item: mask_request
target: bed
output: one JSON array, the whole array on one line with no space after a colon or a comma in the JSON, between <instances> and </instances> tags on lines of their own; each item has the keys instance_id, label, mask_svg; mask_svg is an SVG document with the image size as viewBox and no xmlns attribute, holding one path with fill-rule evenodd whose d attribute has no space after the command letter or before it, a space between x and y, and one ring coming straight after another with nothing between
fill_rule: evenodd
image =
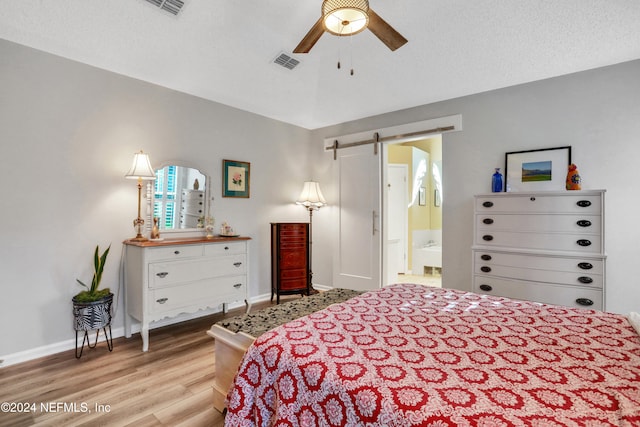
<instances>
[{"instance_id":1,"label":"bed","mask_svg":"<svg viewBox=\"0 0 640 427\"><path fill-rule=\"evenodd\" d=\"M379 290L368 292L285 324L263 334L250 346L242 361L227 399L226 426L565 426L640 426L640 337L624 316L589 310L556 306L411 284L396 284Z\"/></svg>"},{"instance_id":2,"label":"bed","mask_svg":"<svg viewBox=\"0 0 640 427\"><path fill-rule=\"evenodd\" d=\"M245 353L253 342L264 333L290 321L317 311L334 304L342 302L362 293L362 291L336 288L266 308L257 312L231 317L217 322L206 332L214 339L215 369L216 373L213 384L213 405L216 410L223 413L226 408L225 398L232 385L234 377Z\"/></svg>"}]
</instances>

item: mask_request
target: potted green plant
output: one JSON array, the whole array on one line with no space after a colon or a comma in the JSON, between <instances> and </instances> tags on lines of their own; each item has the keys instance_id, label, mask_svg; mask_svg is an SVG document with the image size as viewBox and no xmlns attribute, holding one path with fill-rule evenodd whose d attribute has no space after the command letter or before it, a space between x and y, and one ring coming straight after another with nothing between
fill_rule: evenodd
<instances>
[{"instance_id":1,"label":"potted green plant","mask_svg":"<svg viewBox=\"0 0 640 427\"><path fill-rule=\"evenodd\" d=\"M96 346L100 329L103 329L109 350L112 351L111 321L112 317L111 309L113 300L113 293L111 293L109 288L100 289L102 277L110 246L100 255L99 246L96 246L94 254L94 274L90 287L80 280L76 279L79 284L86 288L77 294L72 298L74 319L74 328L76 332L76 358L81 357L85 342L90 349ZM88 333L92 330L96 330L96 338L94 345L90 345ZM78 334L84 331L82 345L78 353Z\"/></svg>"}]
</instances>

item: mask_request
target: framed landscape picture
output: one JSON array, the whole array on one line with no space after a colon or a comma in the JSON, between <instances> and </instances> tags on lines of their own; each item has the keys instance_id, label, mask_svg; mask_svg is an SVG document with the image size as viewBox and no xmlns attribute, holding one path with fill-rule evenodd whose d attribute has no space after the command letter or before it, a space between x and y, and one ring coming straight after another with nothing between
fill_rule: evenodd
<instances>
[{"instance_id":1,"label":"framed landscape picture","mask_svg":"<svg viewBox=\"0 0 640 427\"><path fill-rule=\"evenodd\" d=\"M250 163L246 162L231 160L223 160L223 175L222 179L223 185L222 197L229 197L250 198Z\"/></svg>"},{"instance_id":2,"label":"framed landscape picture","mask_svg":"<svg viewBox=\"0 0 640 427\"><path fill-rule=\"evenodd\" d=\"M512 152L505 153L505 191L510 192L533 191L562 191L565 187L568 168L571 162L571 146Z\"/></svg>"}]
</instances>

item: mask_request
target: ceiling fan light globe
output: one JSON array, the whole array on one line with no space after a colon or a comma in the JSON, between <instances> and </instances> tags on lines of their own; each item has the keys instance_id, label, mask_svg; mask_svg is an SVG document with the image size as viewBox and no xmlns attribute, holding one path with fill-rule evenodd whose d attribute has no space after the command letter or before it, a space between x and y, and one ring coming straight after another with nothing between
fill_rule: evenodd
<instances>
[{"instance_id":1,"label":"ceiling fan light globe","mask_svg":"<svg viewBox=\"0 0 640 427\"><path fill-rule=\"evenodd\" d=\"M367 26L369 21L368 12L369 8L367 0L325 0L322 5L323 19L323 25L326 31L334 35L343 36L355 34L364 30Z\"/></svg>"}]
</instances>

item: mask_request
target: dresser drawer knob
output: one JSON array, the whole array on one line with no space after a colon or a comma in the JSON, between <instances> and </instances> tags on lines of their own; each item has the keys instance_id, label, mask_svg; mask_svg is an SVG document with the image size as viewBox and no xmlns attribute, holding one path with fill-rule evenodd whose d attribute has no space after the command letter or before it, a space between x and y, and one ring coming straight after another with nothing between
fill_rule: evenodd
<instances>
[{"instance_id":1,"label":"dresser drawer knob","mask_svg":"<svg viewBox=\"0 0 640 427\"><path fill-rule=\"evenodd\" d=\"M577 220L577 225L581 227L590 227L592 224L592 222L588 220L579 220L578 222Z\"/></svg>"},{"instance_id":2,"label":"dresser drawer knob","mask_svg":"<svg viewBox=\"0 0 640 427\"><path fill-rule=\"evenodd\" d=\"M168 274L168 272L160 272L156 274L157 276L161 278L165 278Z\"/></svg>"},{"instance_id":3,"label":"dresser drawer knob","mask_svg":"<svg viewBox=\"0 0 640 427\"><path fill-rule=\"evenodd\" d=\"M594 280L590 277L586 276L582 276L578 278L578 280L579 282L585 284L591 284L593 281Z\"/></svg>"},{"instance_id":4,"label":"dresser drawer knob","mask_svg":"<svg viewBox=\"0 0 640 427\"><path fill-rule=\"evenodd\" d=\"M225 245L224 250L229 250L230 249L227 245L226 247Z\"/></svg>"},{"instance_id":5,"label":"dresser drawer knob","mask_svg":"<svg viewBox=\"0 0 640 427\"><path fill-rule=\"evenodd\" d=\"M537 199L533 196L531 196L530 199L530 201L534 201Z\"/></svg>"},{"instance_id":6,"label":"dresser drawer knob","mask_svg":"<svg viewBox=\"0 0 640 427\"><path fill-rule=\"evenodd\" d=\"M491 241L493 240L493 236L491 235L485 235L481 238L486 241Z\"/></svg>"},{"instance_id":7,"label":"dresser drawer knob","mask_svg":"<svg viewBox=\"0 0 640 427\"><path fill-rule=\"evenodd\" d=\"M486 218L481 221L485 224L489 225L494 223L494 220L491 218Z\"/></svg>"},{"instance_id":8,"label":"dresser drawer knob","mask_svg":"<svg viewBox=\"0 0 640 427\"><path fill-rule=\"evenodd\" d=\"M161 299L157 299L156 302L160 304L165 304L168 300L168 298L159 298Z\"/></svg>"},{"instance_id":9,"label":"dresser drawer knob","mask_svg":"<svg viewBox=\"0 0 640 427\"><path fill-rule=\"evenodd\" d=\"M485 284L483 284L478 287L483 291L492 291L492 286Z\"/></svg>"},{"instance_id":10,"label":"dresser drawer knob","mask_svg":"<svg viewBox=\"0 0 640 427\"><path fill-rule=\"evenodd\" d=\"M591 245L593 243L589 240L585 239L580 239L579 241L578 239L576 243L580 246L586 247Z\"/></svg>"},{"instance_id":11,"label":"dresser drawer knob","mask_svg":"<svg viewBox=\"0 0 640 427\"><path fill-rule=\"evenodd\" d=\"M175 250L174 253L175 255L179 255L180 253L180 251L179 250Z\"/></svg>"},{"instance_id":12,"label":"dresser drawer knob","mask_svg":"<svg viewBox=\"0 0 640 427\"><path fill-rule=\"evenodd\" d=\"M236 283L238 284L234 284L233 287L237 289L241 287L243 285L240 283Z\"/></svg>"},{"instance_id":13,"label":"dresser drawer knob","mask_svg":"<svg viewBox=\"0 0 640 427\"><path fill-rule=\"evenodd\" d=\"M494 205L494 203L490 201L487 201L483 202L482 206L488 208L495 206Z\"/></svg>"},{"instance_id":14,"label":"dresser drawer knob","mask_svg":"<svg viewBox=\"0 0 640 427\"><path fill-rule=\"evenodd\" d=\"M575 300L578 305L586 306L590 306L594 304L595 303L591 300L587 298L579 298Z\"/></svg>"},{"instance_id":15,"label":"dresser drawer knob","mask_svg":"<svg viewBox=\"0 0 640 427\"><path fill-rule=\"evenodd\" d=\"M487 273L491 272L492 269L490 267L486 266L483 266L479 269L483 272Z\"/></svg>"},{"instance_id":16,"label":"dresser drawer knob","mask_svg":"<svg viewBox=\"0 0 640 427\"><path fill-rule=\"evenodd\" d=\"M242 264L242 262L237 262L233 264L235 267L240 267Z\"/></svg>"},{"instance_id":17,"label":"dresser drawer knob","mask_svg":"<svg viewBox=\"0 0 640 427\"><path fill-rule=\"evenodd\" d=\"M591 206L592 202L588 200L581 200L576 203L578 207L587 207Z\"/></svg>"},{"instance_id":18,"label":"dresser drawer knob","mask_svg":"<svg viewBox=\"0 0 640 427\"><path fill-rule=\"evenodd\" d=\"M586 262L582 262L578 264L579 269L588 270L593 268L593 265L590 263Z\"/></svg>"},{"instance_id":19,"label":"dresser drawer knob","mask_svg":"<svg viewBox=\"0 0 640 427\"><path fill-rule=\"evenodd\" d=\"M481 254L481 259L487 261L491 260L492 258L492 256L487 254L483 254L482 256Z\"/></svg>"}]
</instances>

